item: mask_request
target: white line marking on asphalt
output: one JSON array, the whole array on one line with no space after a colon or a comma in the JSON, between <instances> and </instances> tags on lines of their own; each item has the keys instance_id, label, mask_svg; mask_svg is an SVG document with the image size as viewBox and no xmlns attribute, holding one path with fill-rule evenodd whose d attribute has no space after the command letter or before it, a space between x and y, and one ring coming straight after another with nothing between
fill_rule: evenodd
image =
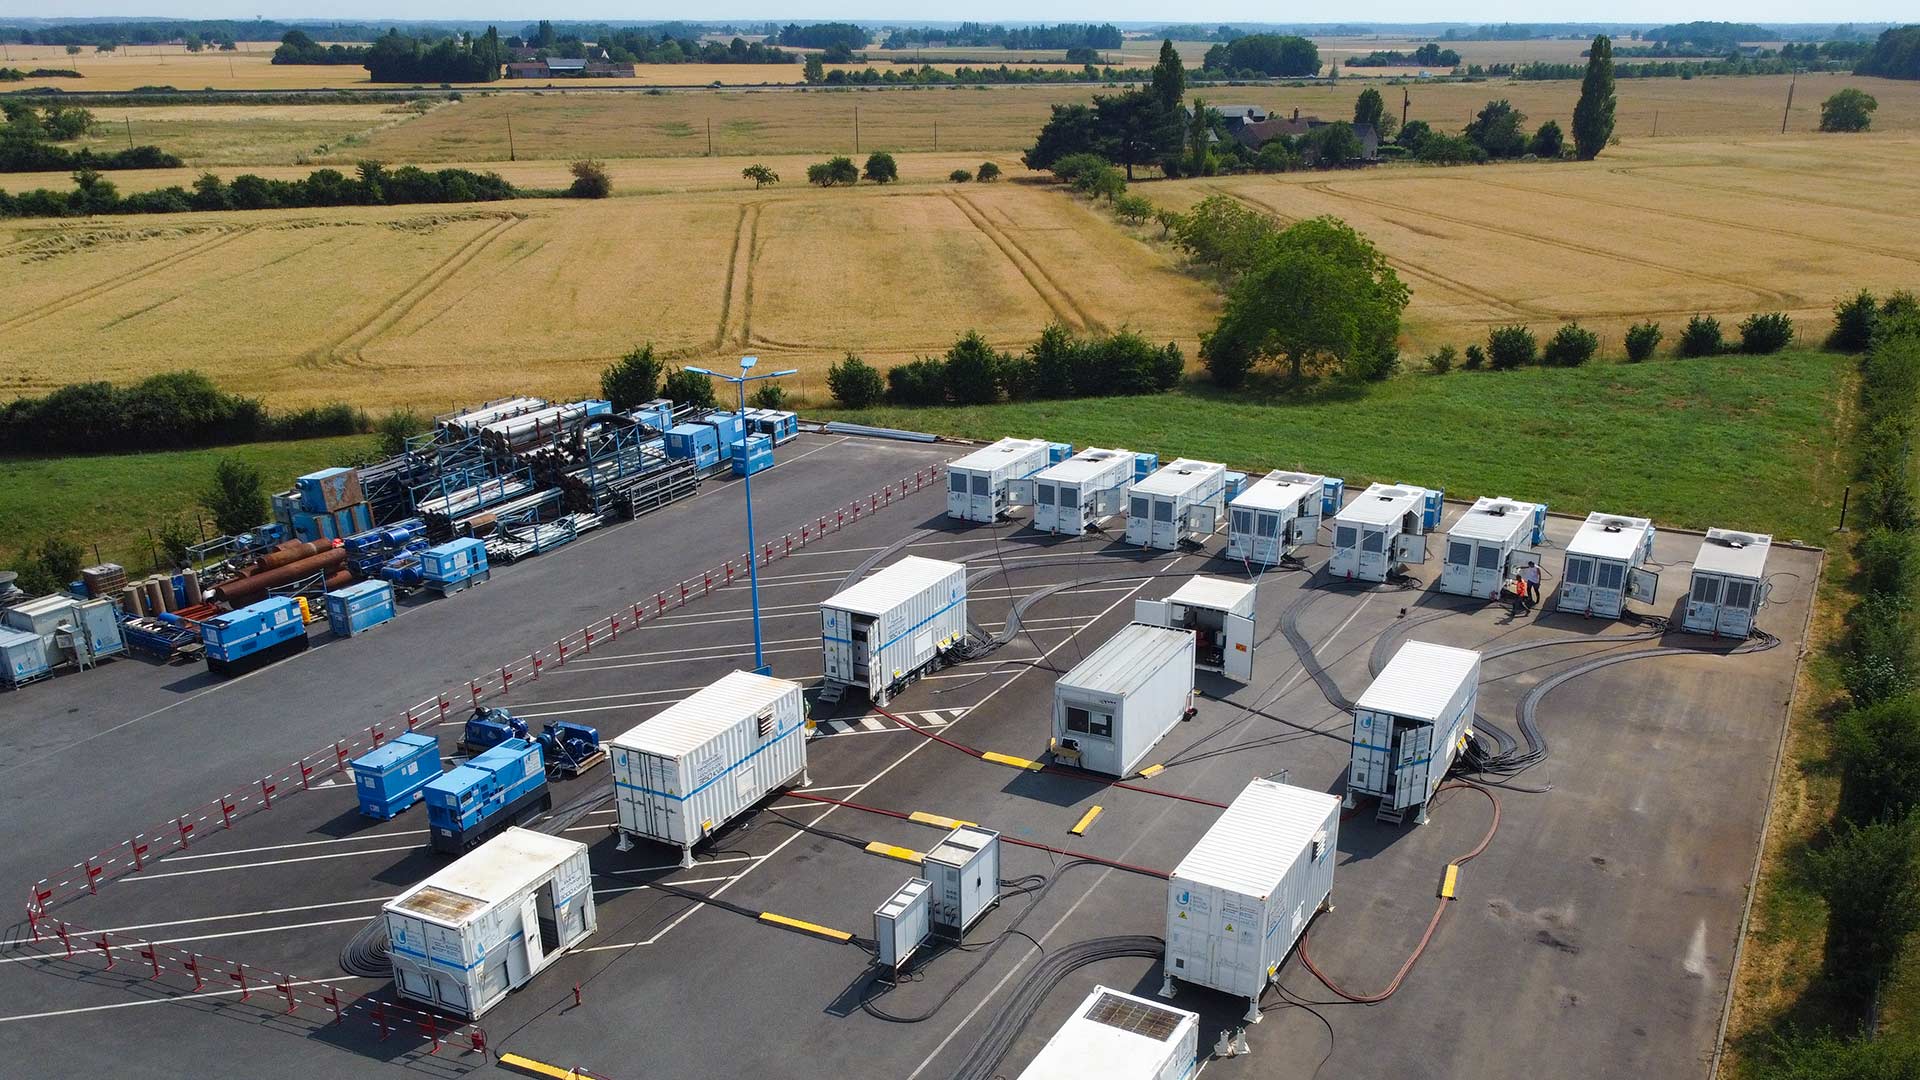
<instances>
[{"instance_id":1,"label":"white line marking on asphalt","mask_svg":"<svg viewBox=\"0 0 1920 1080\"><path fill-rule=\"evenodd\" d=\"M183 1001L237 995L244 991L237 989L181 994L172 994L164 997L16 1015L0 1016L0 1023L58 1017L134 1007L177 1003ZM330 986L349 981L361 981L363 977L343 975L337 978L322 980L301 980L290 983L294 987L321 985ZM59 959L57 956L44 959ZM385 981L367 979L363 981Z\"/></svg>"},{"instance_id":2,"label":"white line marking on asphalt","mask_svg":"<svg viewBox=\"0 0 1920 1080\"><path fill-rule=\"evenodd\" d=\"M259 868L298 863L403 851L418 851L419 845L410 845L340 852L250 863L218 866L160 873L148 872L125 875L120 881L141 881L228 871Z\"/></svg>"},{"instance_id":3,"label":"white line marking on asphalt","mask_svg":"<svg viewBox=\"0 0 1920 1080\"><path fill-rule=\"evenodd\" d=\"M148 945L166 945L214 940L360 922L366 922L369 917L364 915L343 918L209 934L157 939L110 945L114 951L137 950ZM26 963L51 958L43 955L0 958L0 964ZM97 951L97 947L89 945L87 951Z\"/></svg>"},{"instance_id":4,"label":"white line marking on asphalt","mask_svg":"<svg viewBox=\"0 0 1920 1080\"><path fill-rule=\"evenodd\" d=\"M250 918L371 903L381 903L395 898L398 894L393 895L255 911L118 927L95 931L99 933L119 933L164 927Z\"/></svg>"},{"instance_id":5,"label":"white line marking on asphalt","mask_svg":"<svg viewBox=\"0 0 1920 1080\"><path fill-rule=\"evenodd\" d=\"M377 833L372 833L356 836L236 849L225 851L167 855L165 863L224 857L348 843L366 840L389 840L405 836L429 834L429 829L419 829Z\"/></svg>"}]
</instances>

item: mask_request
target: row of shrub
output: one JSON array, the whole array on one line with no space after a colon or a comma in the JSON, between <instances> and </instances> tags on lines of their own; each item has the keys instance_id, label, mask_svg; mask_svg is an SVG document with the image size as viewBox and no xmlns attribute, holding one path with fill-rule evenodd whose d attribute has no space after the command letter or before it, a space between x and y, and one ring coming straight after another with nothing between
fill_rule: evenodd
<instances>
[{"instance_id":1,"label":"row of shrub","mask_svg":"<svg viewBox=\"0 0 1920 1080\"><path fill-rule=\"evenodd\" d=\"M75 189L64 192L41 188L15 194L0 192L0 217L44 217L346 206L495 201L528 195L494 173L451 168L429 172L410 165L389 171L378 162L362 162L353 177L330 168L319 169L302 180L277 180L244 173L228 184L212 173L203 173L189 189L175 186L121 196L116 186L89 168L74 173ZM578 179L570 193L594 198L606 192L584 192Z\"/></svg>"},{"instance_id":2,"label":"row of shrub","mask_svg":"<svg viewBox=\"0 0 1920 1080\"><path fill-rule=\"evenodd\" d=\"M846 408L865 408L885 402L904 406L981 405L1003 401L1140 395L1164 392L1176 385L1184 372L1185 358L1176 343L1157 346L1130 329L1083 339L1062 325L1052 324L1021 354L997 350L976 332L969 331L941 357L924 357L894 367L884 375L853 353L829 369L828 386L835 399Z\"/></svg>"},{"instance_id":3,"label":"row of shrub","mask_svg":"<svg viewBox=\"0 0 1920 1080\"><path fill-rule=\"evenodd\" d=\"M104 381L70 384L41 397L22 397L0 406L0 453L98 453L180 449L279 439L298 439L369 432L374 427L366 413L343 403L274 414L259 400L223 392L202 373L187 371L154 375L123 388Z\"/></svg>"},{"instance_id":4,"label":"row of shrub","mask_svg":"<svg viewBox=\"0 0 1920 1080\"><path fill-rule=\"evenodd\" d=\"M1533 330L1523 325L1500 326L1490 331L1485 345L1469 344L1462 355L1453 345L1444 345L1424 358L1429 371L1443 375L1457 365L1469 370L1509 370L1530 365L1578 367L1599 354L1600 337L1576 321L1564 324L1541 346ZM1793 319L1783 312L1755 313L1739 325L1739 341L1727 341L1718 319L1700 314L1690 319L1675 347L1675 355L1691 358L1736 353L1763 355L1780 352L1794 341ZM1623 339L1628 362L1649 360L1665 336L1660 323L1648 321L1628 328Z\"/></svg>"}]
</instances>

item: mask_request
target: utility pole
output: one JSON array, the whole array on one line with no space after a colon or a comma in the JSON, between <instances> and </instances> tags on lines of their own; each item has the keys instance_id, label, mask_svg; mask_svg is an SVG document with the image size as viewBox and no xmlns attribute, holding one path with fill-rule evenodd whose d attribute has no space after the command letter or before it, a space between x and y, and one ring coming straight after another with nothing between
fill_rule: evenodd
<instances>
[{"instance_id":1,"label":"utility pole","mask_svg":"<svg viewBox=\"0 0 1920 1080\"><path fill-rule=\"evenodd\" d=\"M1797 69L1791 80L1785 109L1783 113L1781 128L1781 133L1786 134L1797 79Z\"/></svg>"},{"instance_id":2,"label":"utility pole","mask_svg":"<svg viewBox=\"0 0 1920 1080\"><path fill-rule=\"evenodd\" d=\"M131 134L131 128L130 113L124 117L125 121L128 148L131 150L133 147L133 138Z\"/></svg>"},{"instance_id":3,"label":"utility pole","mask_svg":"<svg viewBox=\"0 0 1920 1080\"><path fill-rule=\"evenodd\" d=\"M510 110L506 112L506 120L507 134L509 139L510 157L510 161L516 161L517 157L511 120L511 115Z\"/></svg>"},{"instance_id":4,"label":"utility pole","mask_svg":"<svg viewBox=\"0 0 1920 1080\"><path fill-rule=\"evenodd\" d=\"M933 122L933 148L936 153L939 149L938 126L938 122Z\"/></svg>"},{"instance_id":5,"label":"utility pole","mask_svg":"<svg viewBox=\"0 0 1920 1080\"><path fill-rule=\"evenodd\" d=\"M706 126L707 156L713 156L713 149L711 127L711 117L706 118Z\"/></svg>"},{"instance_id":6,"label":"utility pole","mask_svg":"<svg viewBox=\"0 0 1920 1080\"><path fill-rule=\"evenodd\" d=\"M859 123L858 106L856 105L853 110L854 128L854 150L857 155L860 150Z\"/></svg>"},{"instance_id":7,"label":"utility pole","mask_svg":"<svg viewBox=\"0 0 1920 1080\"><path fill-rule=\"evenodd\" d=\"M1410 91L1403 86L1403 106L1401 124L1401 129L1404 131L1407 122L1410 103Z\"/></svg>"},{"instance_id":8,"label":"utility pole","mask_svg":"<svg viewBox=\"0 0 1920 1080\"><path fill-rule=\"evenodd\" d=\"M1657 108L1653 115L1653 120L1652 135L1657 138L1658 130L1658 118L1659 114Z\"/></svg>"}]
</instances>

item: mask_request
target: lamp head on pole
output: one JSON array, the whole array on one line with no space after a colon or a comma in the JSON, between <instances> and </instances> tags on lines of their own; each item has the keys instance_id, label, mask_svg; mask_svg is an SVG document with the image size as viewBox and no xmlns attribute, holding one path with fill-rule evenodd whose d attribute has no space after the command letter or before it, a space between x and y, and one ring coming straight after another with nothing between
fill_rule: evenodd
<instances>
[{"instance_id":1,"label":"lamp head on pole","mask_svg":"<svg viewBox=\"0 0 1920 1080\"><path fill-rule=\"evenodd\" d=\"M693 366L688 366L683 369L694 374L709 376L715 376L717 374L701 367Z\"/></svg>"},{"instance_id":2,"label":"lamp head on pole","mask_svg":"<svg viewBox=\"0 0 1920 1080\"><path fill-rule=\"evenodd\" d=\"M744 370L753 368L757 363L757 357L748 355L750 356L744 356L740 359L739 366Z\"/></svg>"}]
</instances>

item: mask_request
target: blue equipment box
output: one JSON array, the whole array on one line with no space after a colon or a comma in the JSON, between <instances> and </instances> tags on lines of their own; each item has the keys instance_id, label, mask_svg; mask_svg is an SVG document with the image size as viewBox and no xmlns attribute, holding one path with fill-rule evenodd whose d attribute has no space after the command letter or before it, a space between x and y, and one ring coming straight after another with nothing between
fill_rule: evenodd
<instances>
[{"instance_id":1,"label":"blue equipment box","mask_svg":"<svg viewBox=\"0 0 1920 1080\"><path fill-rule=\"evenodd\" d=\"M361 503L363 498L358 470L353 468L328 468L298 477L296 483L302 509L314 513L324 513L343 509L352 504Z\"/></svg>"},{"instance_id":2,"label":"blue equipment box","mask_svg":"<svg viewBox=\"0 0 1920 1080\"><path fill-rule=\"evenodd\" d=\"M1059 442L1049 442L1048 447L1048 465L1058 464L1072 457L1075 449L1071 443Z\"/></svg>"},{"instance_id":3,"label":"blue equipment box","mask_svg":"<svg viewBox=\"0 0 1920 1080\"><path fill-rule=\"evenodd\" d=\"M384 745L354 759L349 763L354 775L360 811L363 815L380 820L392 819L420 799L427 784L440 774L439 745L435 738L416 732L406 732Z\"/></svg>"},{"instance_id":4,"label":"blue equipment box","mask_svg":"<svg viewBox=\"0 0 1920 1080\"><path fill-rule=\"evenodd\" d=\"M528 740L513 737L430 781L425 790L433 849L453 853L469 850L492 834L552 805L540 746Z\"/></svg>"},{"instance_id":5,"label":"blue equipment box","mask_svg":"<svg viewBox=\"0 0 1920 1080\"><path fill-rule=\"evenodd\" d=\"M428 548L420 552L420 571L424 583L445 595L460 591L476 583L488 580L490 573L484 542L475 538L463 538Z\"/></svg>"},{"instance_id":6,"label":"blue equipment box","mask_svg":"<svg viewBox=\"0 0 1920 1080\"><path fill-rule=\"evenodd\" d=\"M1159 461L1157 453L1135 453L1135 475L1133 479L1137 482L1143 480L1159 468Z\"/></svg>"},{"instance_id":7,"label":"blue equipment box","mask_svg":"<svg viewBox=\"0 0 1920 1080\"><path fill-rule=\"evenodd\" d=\"M309 642L297 602L290 597L271 597L201 622L200 630L210 672L223 675L243 674L279 659L304 651Z\"/></svg>"},{"instance_id":8,"label":"blue equipment box","mask_svg":"<svg viewBox=\"0 0 1920 1080\"><path fill-rule=\"evenodd\" d=\"M765 470L774 464L773 443L771 436L756 434L748 436L743 448L736 453L732 460L732 469L735 475L745 476Z\"/></svg>"},{"instance_id":9,"label":"blue equipment box","mask_svg":"<svg viewBox=\"0 0 1920 1080\"><path fill-rule=\"evenodd\" d=\"M770 435L775 445L783 444L799 434L797 414L789 411L755 408L749 408L745 414L749 432Z\"/></svg>"},{"instance_id":10,"label":"blue equipment box","mask_svg":"<svg viewBox=\"0 0 1920 1080\"><path fill-rule=\"evenodd\" d=\"M668 430L666 437L667 454L670 458L690 460L700 469L710 468L722 458L717 428L703 423L690 423L676 426Z\"/></svg>"},{"instance_id":11,"label":"blue equipment box","mask_svg":"<svg viewBox=\"0 0 1920 1080\"><path fill-rule=\"evenodd\" d=\"M327 617L332 632L338 636L352 636L393 618L396 613L393 586L385 581L370 580L356 583L326 594Z\"/></svg>"}]
</instances>

